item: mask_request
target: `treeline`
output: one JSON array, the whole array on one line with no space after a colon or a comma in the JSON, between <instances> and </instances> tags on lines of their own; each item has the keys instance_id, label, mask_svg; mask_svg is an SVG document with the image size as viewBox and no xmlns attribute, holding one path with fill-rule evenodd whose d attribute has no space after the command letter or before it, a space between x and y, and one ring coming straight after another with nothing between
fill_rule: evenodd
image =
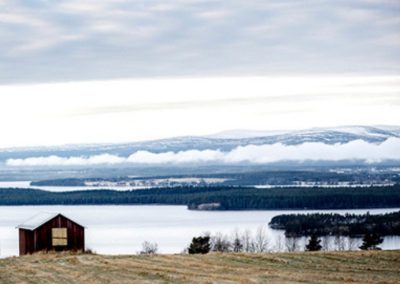
<instances>
[{"instance_id":1,"label":"treeline","mask_svg":"<svg viewBox=\"0 0 400 284\"><path fill-rule=\"evenodd\" d=\"M243 231L236 229L230 234L224 234L220 232L213 234L206 232L199 236L193 237L190 244L183 252L191 254L205 254L209 252L234 253L238 253L242 252L247 253L287 252L306 251L317 251L321 250L328 251L352 251L360 249L363 250L380 250L384 239L380 236L375 234L367 234L363 236L362 240L348 237L340 237L318 236L314 234L307 238L291 236L283 236L279 235L273 239L267 234L266 226L260 225L254 233L248 229ZM142 250L138 253L143 254L153 254L157 252L158 248L157 243L153 243L146 241L142 245Z\"/></svg>"},{"instance_id":2,"label":"treeline","mask_svg":"<svg viewBox=\"0 0 400 284\"><path fill-rule=\"evenodd\" d=\"M273 217L269 225L271 228L285 230L285 235L290 236L307 236L316 235L320 236L335 235L355 237L367 234L375 234L383 236L392 235L400 235L400 211L396 212L384 214L370 215L369 213L361 215L349 214L344 215L336 214L323 214L319 213L311 214L294 214L280 215Z\"/></svg>"},{"instance_id":3,"label":"treeline","mask_svg":"<svg viewBox=\"0 0 400 284\"><path fill-rule=\"evenodd\" d=\"M102 190L93 190L66 192L51 192L32 189L24 189L4 188L0 189L0 205L42 205L63 204L73 205L120 204L156 204L187 205L189 209L237 210L258 209L342 209L369 208L387 208L400 207L400 185L390 187L352 188L284 188L261 189L246 187L194 187L160 188L126 191ZM211 207L203 206L211 203Z\"/></svg>"},{"instance_id":4,"label":"treeline","mask_svg":"<svg viewBox=\"0 0 400 284\"><path fill-rule=\"evenodd\" d=\"M65 179L43 180L41 181L33 181L29 184L32 186L85 186L85 179L73 178L67 178Z\"/></svg>"},{"instance_id":5,"label":"treeline","mask_svg":"<svg viewBox=\"0 0 400 284\"><path fill-rule=\"evenodd\" d=\"M400 180L395 174L382 172L376 173L372 173L368 171L364 171L358 172L354 171L347 173L338 173L326 171L284 170L277 171L256 171L237 173L200 174L180 175L158 175L142 177L130 177L126 176L97 178L72 178L50 179L30 182L34 186L84 186L86 181L95 182L107 181L111 182L160 179L175 178L219 178L227 180L212 186L244 186L260 184L278 185L286 185L295 184L300 182L319 183L323 183L329 185L336 185L340 182L348 182L354 184L372 184L370 183L380 184L390 182L399 182Z\"/></svg>"}]
</instances>

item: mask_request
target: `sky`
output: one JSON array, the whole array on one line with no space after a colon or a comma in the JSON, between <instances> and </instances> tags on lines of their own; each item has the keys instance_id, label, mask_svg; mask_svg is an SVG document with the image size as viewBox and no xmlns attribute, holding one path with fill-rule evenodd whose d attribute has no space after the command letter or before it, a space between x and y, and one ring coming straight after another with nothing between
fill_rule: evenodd
<instances>
[{"instance_id":1,"label":"sky","mask_svg":"<svg viewBox=\"0 0 400 284\"><path fill-rule=\"evenodd\" d=\"M400 69L400 2L396 0L291 0L233 0L227 1L205 0L98 0L0 0L0 84L16 83L88 80L165 76L199 76L286 75L354 73L360 74L398 74Z\"/></svg>"},{"instance_id":2,"label":"sky","mask_svg":"<svg viewBox=\"0 0 400 284\"><path fill-rule=\"evenodd\" d=\"M32 85L8 85L0 86L0 147L55 145L85 143L112 143L138 141L190 135L207 135L232 129L267 130L298 129L344 125L400 125L400 76L371 76L367 77L339 76L311 76L307 77L259 77L171 79L148 79L55 83Z\"/></svg>"},{"instance_id":3,"label":"sky","mask_svg":"<svg viewBox=\"0 0 400 284\"><path fill-rule=\"evenodd\" d=\"M121 0L17 1L0 0L0 148L88 143L112 143L138 141L188 135L207 135L231 129L274 130L351 125L400 125L400 2L391 0L315 1L311 0L255 1L172 0L168 1L152 0L125 1Z\"/></svg>"}]
</instances>

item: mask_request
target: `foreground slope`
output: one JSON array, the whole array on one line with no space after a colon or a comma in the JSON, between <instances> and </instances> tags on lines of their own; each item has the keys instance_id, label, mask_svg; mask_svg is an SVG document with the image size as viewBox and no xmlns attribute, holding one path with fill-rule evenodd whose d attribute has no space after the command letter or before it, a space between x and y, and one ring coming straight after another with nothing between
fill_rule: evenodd
<instances>
[{"instance_id":1,"label":"foreground slope","mask_svg":"<svg viewBox=\"0 0 400 284\"><path fill-rule=\"evenodd\" d=\"M250 254L219 254L197 255L163 255L149 256L145 255L125 256L107 256L86 254L82 255L58 254L42 254L4 259L0 260L0 283L146 283L293 283L303 282L312 283L400 283L400 251L372 251L370 252L335 252Z\"/></svg>"}]
</instances>

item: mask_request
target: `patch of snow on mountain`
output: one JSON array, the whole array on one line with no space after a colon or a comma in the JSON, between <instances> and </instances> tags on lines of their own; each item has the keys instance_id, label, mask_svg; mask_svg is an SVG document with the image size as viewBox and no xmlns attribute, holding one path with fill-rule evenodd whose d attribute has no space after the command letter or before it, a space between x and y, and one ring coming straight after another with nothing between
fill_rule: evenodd
<instances>
[{"instance_id":1,"label":"patch of snow on mountain","mask_svg":"<svg viewBox=\"0 0 400 284\"><path fill-rule=\"evenodd\" d=\"M241 139L246 138L265 137L279 135L290 133L290 131L270 131L254 130L250 130L239 129L235 130L229 130L206 136L204 137L215 139Z\"/></svg>"}]
</instances>

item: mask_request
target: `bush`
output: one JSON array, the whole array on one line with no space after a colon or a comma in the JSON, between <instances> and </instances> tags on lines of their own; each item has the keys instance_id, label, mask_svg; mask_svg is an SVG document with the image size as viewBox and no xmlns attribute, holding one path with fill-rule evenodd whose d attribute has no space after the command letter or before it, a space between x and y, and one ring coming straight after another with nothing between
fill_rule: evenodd
<instances>
[{"instance_id":1,"label":"bush","mask_svg":"<svg viewBox=\"0 0 400 284\"><path fill-rule=\"evenodd\" d=\"M142 243L142 251L141 249L140 254L156 254L158 250L158 245L157 243L153 243L146 241Z\"/></svg>"}]
</instances>

